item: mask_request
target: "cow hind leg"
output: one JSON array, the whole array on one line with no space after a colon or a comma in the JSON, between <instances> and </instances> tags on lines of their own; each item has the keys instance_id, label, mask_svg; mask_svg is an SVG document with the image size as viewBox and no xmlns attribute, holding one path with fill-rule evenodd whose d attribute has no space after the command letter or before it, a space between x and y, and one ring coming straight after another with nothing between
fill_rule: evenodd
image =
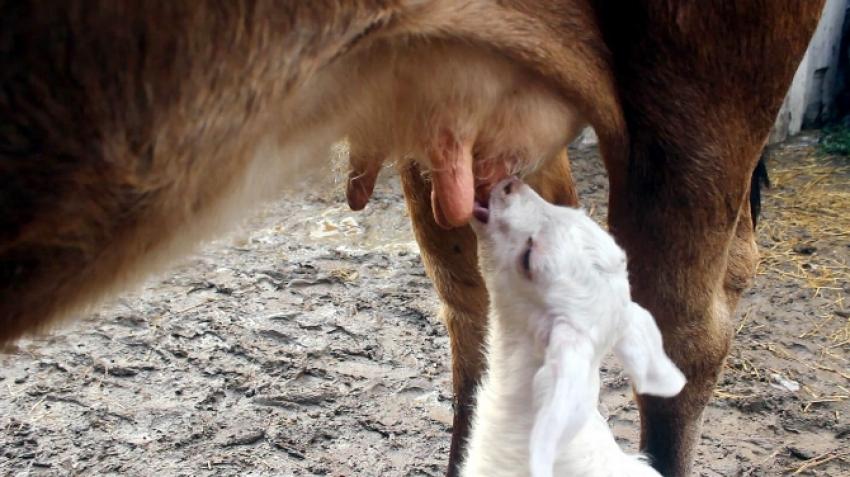
<instances>
[{"instance_id":1,"label":"cow hind leg","mask_svg":"<svg viewBox=\"0 0 850 477\"><path fill-rule=\"evenodd\" d=\"M668 399L640 395L638 399L641 415L641 442L643 451L650 455L656 468L665 476L689 476L693 451L699 438L703 411L711 397L733 337L732 315L741 292L748 284L754 270L756 255L748 204L745 199L747 176L738 178L728 177L722 180L729 184L728 190L714 197L706 196L702 187L691 190L662 190L662 195L671 194L662 200L641 200L646 193L640 186L612 192L611 226L627 251L634 298L652 312L664 336L666 351L686 375L689 382L678 396ZM703 215L671 204L696 203L699 196ZM724 204L739 204L730 217Z\"/></svg>"},{"instance_id":2,"label":"cow hind leg","mask_svg":"<svg viewBox=\"0 0 850 477\"><path fill-rule=\"evenodd\" d=\"M742 293L752 282L758 259L758 255L754 237L749 203L744 201L726 256L722 283L712 289L706 311L702 313L684 311L694 304L693 295L683 294L681 306L681 312L674 318L659 314L658 319L664 328L668 352L688 376L688 384L680 395L672 399L638 396L641 413L641 440L643 450L651 456L657 468L663 475L678 476L689 475L692 454L699 438L703 411L711 397L733 337L732 316ZM663 298L654 303L670 310L676 306L669 303L661 305ZM703 278L710 279L715 274L703 272ZM678 283L687 287L690 280L683 277L684 283Z\"/></svg>"},{"instance_id":3,"label":"cow hind leg","mask_svg":"<svg viewBox=\"0 0 850 477\"><path fill-rule=\"evenodd\" d=\"M650 455L656 468L665 476L688 476L704 409L709 399L733 337L732 313L757 257L752 240L752 217L747 195L757 159L824 5L816 1L782 2L674 2L641 1L637 2L598 2L600 25L612 53L629 131L629 156L605 155L611 185L609 215L610 229L627 252L634 300L652 312L664 337L666 350L689 380L681 394L669 400L639 396L642 427L642 449Z\"/></svg>"}]
</instances>

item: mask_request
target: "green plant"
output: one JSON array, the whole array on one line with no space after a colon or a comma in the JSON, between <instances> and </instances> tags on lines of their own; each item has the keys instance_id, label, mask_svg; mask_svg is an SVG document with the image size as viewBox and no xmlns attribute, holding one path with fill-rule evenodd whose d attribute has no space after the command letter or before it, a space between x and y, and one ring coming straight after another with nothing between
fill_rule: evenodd
<instances>
[{"instance_id":1,"label":"green plant","mask_svg":"<svg viewBox=\"0 0 850 477\"><path fill-rule=\"evenodd\" d=\"M850 156L850 126L843 124L830 126L823 129L823 134L819 142L818 148L821 153L831 155Z\"/></svg>"}]
</instances>

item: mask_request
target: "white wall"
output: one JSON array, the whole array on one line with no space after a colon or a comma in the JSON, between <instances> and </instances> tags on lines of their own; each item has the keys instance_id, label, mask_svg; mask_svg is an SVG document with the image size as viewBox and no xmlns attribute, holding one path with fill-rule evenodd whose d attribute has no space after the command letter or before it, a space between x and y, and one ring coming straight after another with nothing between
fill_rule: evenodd
<instances>
[{"instance_id":1,"label":"white wall","mask_svg":"<svg viewBox=\"0 0 850 477\"><path fill-rule=\"evenodd\" d=\"M831 117L833 102L838 91L837 79L842 31L849 0L826 0L822 17L806 53L798 69L778 116L769 140L770 143L779 142L797 133L804 127L815 124Z\"/></svg>"}]
</instances>

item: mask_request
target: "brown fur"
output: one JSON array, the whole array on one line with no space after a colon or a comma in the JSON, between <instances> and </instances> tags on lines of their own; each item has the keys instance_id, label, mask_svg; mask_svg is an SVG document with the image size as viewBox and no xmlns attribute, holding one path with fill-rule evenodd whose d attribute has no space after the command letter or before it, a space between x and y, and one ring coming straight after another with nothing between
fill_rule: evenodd
<instances>
[{"instance_id":1,"label":"brown fur","mask_svg":"<svg viewBox=\"0 0 850 477\"><path fill-rule=\"evenodd\" d=\"M312 163L328 142L351 130L330 127L362 86L381 76L394 56L437 42L450 53L460 45L496 69L505 67L528 80L524 91L536 91L571 110L595 128L611 182L610 227L630 256L635 298L656 315L673 358L690 379L684 394L672 400L641 399L643 445L664 475L687 475L703 409L709 398L731 338L730 315L756 260L745 198L749 174L818 17L822 2L652 0L625 2L606 0L407 0L73 1L44 5L34 2L0 0L0 213L0 342L8 341L94 301L184 251L218 224L223 212L251 199L258 180L271 190ZM455 388L459 402L451 460L456 461L466 427L470 390L479 375L486 297L475 267L473 236L464 228L446 233L433 225L426 187L414 165L406 165L402 174L424 261L443 301L453 348ZM571 204L575 199L564 156L537 186L549 189L550 199ZM500 138L522 138L533 133L503 122L492 124ZM380 139L378 130L359 138L361 145ZM282 150L289 155L282 159L268 151ZM353 73L351 85L339 75Z\"/></svg>"},{"instance_id":2,"label":"brown fur","mask_svg":"<svg viewBox=\"0 0 850 477\"><path fill-rule=\"evenodd\" d=\"M13 58L0 72L0 114L2 118L0 180L0 341L8 341L94 300L186 250L219 221L221 209L252 189L257 175L285 176L303 165L290 158L257 160L259 147L275 141L286 152L328 140L308 138L358 90L338 92L339 97L327 98L313 92L337 85L325 72L347 66L338 76L357 69L358 63L346 64L350 57L379 68L383 63L369 55L370 46L397 37L402 50L410 35L461 39L544 71L535 74L574 104L615 146L622 131L611 79L599 54L599 35L584 35L593 25L586 9L572 7L546 21L563 22L583 35L562 32L535 15L545 13L522 2L502 7L483 1L455 2L376 1L289 1L258 0L237 2L67 2L44 8L25 2L4 2L0 43L5 58ZM373 71L365 70L360 84L368 84ZM322 152L307 151L307 163ZM329 137L346 131L327 131Z\"/></svg>"},{"instance_id":3,"label":"brown fur","mask_svg":"<svg viewBox=\"0 0 850 477\"><path fill-rule=\"evenodd\" d=\"M600 9L603 33L612 49L631 141L629 163L616 163L610 156L605 158L611 182L609 226L629 255L634 298L654 314L665 337L668 353L688 377L688 384L682 394L670 400L639 397L642 420L642 448L657 460L656 467L665 475L688 475L704 408L709 399L733 337L731 319L740 291L723 285L740 283L742 271L751 276L757 256L749 246L753 240L747 198L749 181L762 147L822 8L820 2L774 2L766 0L745 2L653 2L622 4Z\"/></svg>"}]
</instances>

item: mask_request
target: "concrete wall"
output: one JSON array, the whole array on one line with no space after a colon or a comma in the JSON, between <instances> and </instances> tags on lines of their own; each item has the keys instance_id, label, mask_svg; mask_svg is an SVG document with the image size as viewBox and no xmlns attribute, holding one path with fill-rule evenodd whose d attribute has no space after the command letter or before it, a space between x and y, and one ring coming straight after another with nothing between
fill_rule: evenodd
<instances>
[{"instance_id":1,"label":"concrete wall","mask_svg":"<svg viewBox=\"0 0 850 477\"><path fill-rule=\"evenodd\" d=\"M845 18L850 1L846 0L827 0L822 17L806 53L796 73L793 81L779 114L769 140L770 143L781 141L797 133L803 128L816 126L833 118L834 112L834 101L842 86L839 81L839 64Z\"/></svg>"}]
</instances>

